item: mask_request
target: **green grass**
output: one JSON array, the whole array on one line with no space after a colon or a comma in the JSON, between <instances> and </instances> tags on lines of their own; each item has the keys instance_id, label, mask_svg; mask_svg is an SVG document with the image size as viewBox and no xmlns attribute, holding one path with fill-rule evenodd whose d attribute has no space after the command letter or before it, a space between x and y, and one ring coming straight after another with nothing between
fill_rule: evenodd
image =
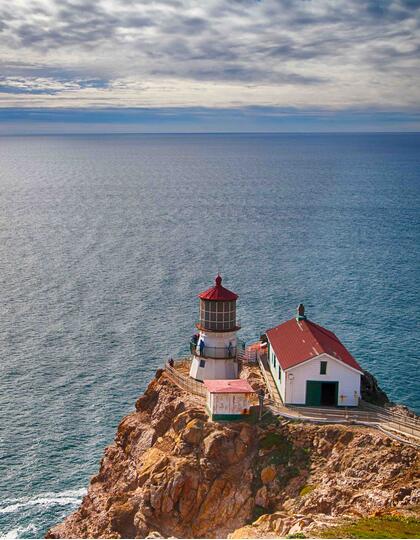
<instances>
[{"instance_id":1,"label":"green grass","mask_svg":"<svg viewBox=\"0 0 420 540\"><path fill-rule=\"evenodd\" d=\"M386 515L385 516L369 517L331 528L318 531L317 536L323 538L364 538L368 539L373 538L385 539L392 538L409 538L416 539L420 538L420 520L416 518Z\"/></svg>"}]
</instances>

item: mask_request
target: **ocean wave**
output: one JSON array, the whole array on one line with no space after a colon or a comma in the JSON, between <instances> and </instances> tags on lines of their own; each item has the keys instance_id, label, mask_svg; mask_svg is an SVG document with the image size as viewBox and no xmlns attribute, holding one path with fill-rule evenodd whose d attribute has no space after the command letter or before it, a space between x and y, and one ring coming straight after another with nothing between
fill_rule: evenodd
<instances>
[{"instance_id":1,"label":"ocean wave","mask_svg":"<svg viewBox=\"0 0 420 540\"><path fill-rule=\"evenodd\" d=\"M10 539L21 538L23 534L24 535L28 533L35 533L37 532L37 528L32 524L29 525L25 527L17 527L13 529L12 529L5 534L3 535L0 534L0 539Z\"/></svg>"},{"instance_id":2,"label":"ocean wave","mask_svg":"<svg viewBox=\"0 0 420 540\"><path fill-rule=\"evenodd\" d=\"M77 490L69 490L58 493L43 493L31 498L25 497L18 499L7 499L3 500L3 505L6 504L6 506L0 506L0 514L14 513L24 508L39 506L44 507L58 506L75 505L79 503L81 499L86 493L86 489L82 488Z\"/></svg>"}]
</instances>

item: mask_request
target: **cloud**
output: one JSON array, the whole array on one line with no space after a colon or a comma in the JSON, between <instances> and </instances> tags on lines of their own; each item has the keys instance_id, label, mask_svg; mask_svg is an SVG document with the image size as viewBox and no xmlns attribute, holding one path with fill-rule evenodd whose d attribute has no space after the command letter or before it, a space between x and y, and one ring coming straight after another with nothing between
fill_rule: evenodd
<instances>
[{"instance_id":1,"label":"cloud","mask_svg":"<svg viewBox=\"0 0 420 540\"><path fill-rule=\"evenodd\" d=\"M98 79L72 80L68 80L38 77L0 77L0 93L15 94L55 95L67 91L77 91L81 89L94 88L107 88L108 82Z\"/></svg>"},{"instance_id":2,"label":"cloud","mask_svg":"<svg viewBox=\"0 0 420 540\"><path fill-rule=\"evenodd\" d=\"M164 106L207 107L276 106L347 108L365 106L381 106L397 110L403 107L419 108L420 1L414 0L234 0L209 0L193 3L186 0L145 0L138 2L123 0L15 0L13 7L4 1L0 6L0 106L93 106Z\"/></svg>"}]
</instances>

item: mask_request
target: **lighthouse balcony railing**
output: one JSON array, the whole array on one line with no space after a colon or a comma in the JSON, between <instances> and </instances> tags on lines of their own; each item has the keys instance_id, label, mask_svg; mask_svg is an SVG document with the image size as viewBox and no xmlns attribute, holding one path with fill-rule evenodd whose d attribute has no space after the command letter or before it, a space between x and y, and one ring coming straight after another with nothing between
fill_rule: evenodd
<instances>
[{"instance_id":1,"label":"lighthouse balcony railing","mask_svg":"<svg viewBox=\"0 0 420 540\"><path fill-rule=\"evenodd\" d=\"M190 353L203 358L227 359L232 358L236 358L238 353L242 349L236 346L214 347L205 345L201 347L194 342L192 340L190 343Z\"/></svg>"}]
</instances>

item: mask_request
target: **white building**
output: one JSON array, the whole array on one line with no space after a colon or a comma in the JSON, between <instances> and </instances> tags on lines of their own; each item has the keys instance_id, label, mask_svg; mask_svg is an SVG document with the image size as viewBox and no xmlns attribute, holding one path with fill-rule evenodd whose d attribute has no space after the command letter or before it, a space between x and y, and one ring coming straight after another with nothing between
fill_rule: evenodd
<instances>
[{"instance_id":1,"label":"white building","mask_svg":"<svg viewBox=\"0 0 420 540\"><path fill-rule=\"evenodd\" d=\"M267 360L276 385L280 394L282 401L287 404L314 406L357 406L359 401L362 370L360 366L334 333L308 320L305 315L303 303L299 305L297 317L267 331Z\"/></svg>"},{"instance_id":2,"label":"white building","mask_svg":"<svg viewBox=\"0 0 420 540\"><path fill-rule=\"evenodd\" d=\"M192 337L191 346L192 359L190 371L190 376L195 379L201 381L205 379L235 379L238 375L238 366L237 362L238 342L236 333L239 328L236 318L236 302L238 295L222 286L222 279L219 274L215 280L215 285L199 295L199 320L196 326L199 332Z\"/></svg>"},{"instance_id":3,"label":"white building","mask_svg":"<svg viewBox=\"0 0 420 540\"><path fill-rule=\"evenodd\" d=\"M254 403L256 396L255 392L246 380L241 379L225 380L204 380L204 385L207 390L207 398L206 407L211 420L236 420L242 418L250 413L250 408Z\"/></svg>"}]
</instances>

